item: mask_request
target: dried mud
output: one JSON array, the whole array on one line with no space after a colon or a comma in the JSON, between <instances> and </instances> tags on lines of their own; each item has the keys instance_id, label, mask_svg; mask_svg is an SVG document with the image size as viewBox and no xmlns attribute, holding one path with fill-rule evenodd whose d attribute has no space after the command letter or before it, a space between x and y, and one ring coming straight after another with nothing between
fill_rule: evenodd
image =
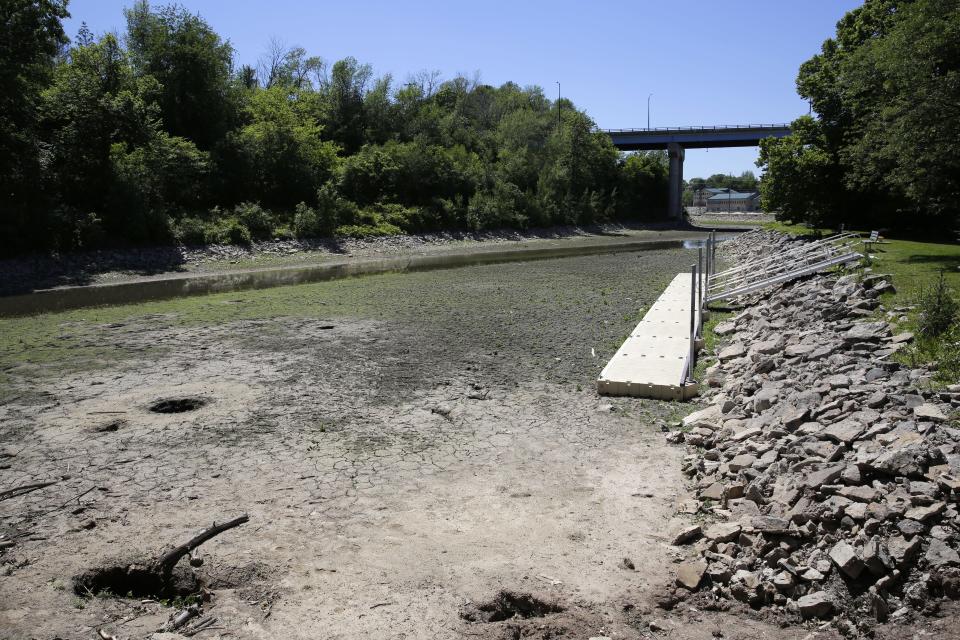
<instances>
[{"instance_id":1,"label":"dried mud","mask_svg":"<svg viewBox=\"0 0 960 640\"><path fill-rule=\"evenodd\" d=\"M111 311L121 322L91 322L76 314L62 317L62 329L87 341L65 355L31 362L32 329L22 323L0 325L21 331L22 353L6 353L0 421L0 488L55 479L54 485L0 502L0 532L16 544L0 553L0 636L7 638L91 638L99 628L123 638L148 637L167 621L171 607L135 598L82 598L70 588L71 577L134 554L153 555L212 524L248 512L251 522L203 544L198 573L214 594L204 608L218 622L195 637L250 638L670 637L711 638L724 620L736 620L723 637L801 637L809 631L679 608L653 632L650 622L668 615L646 604L670 578L674 556L667 537L685 523L676 508L688 497L680 471L681 448L666 445L659 424L684 412L685 406L655 401L599 398L592 387L599 370L666 283L691 262L691 252L678 250L607 255L366 278L205 299L201 316L174 300L158 315L156 305ZM562 609L531 618L472 623L458 614L472 602L486 602L502 591L531 594ZM184 413L150 411L161 400L202 399ZM262 297L271 297L270 313L250 312Z\"/></svg>"}]
</instances>

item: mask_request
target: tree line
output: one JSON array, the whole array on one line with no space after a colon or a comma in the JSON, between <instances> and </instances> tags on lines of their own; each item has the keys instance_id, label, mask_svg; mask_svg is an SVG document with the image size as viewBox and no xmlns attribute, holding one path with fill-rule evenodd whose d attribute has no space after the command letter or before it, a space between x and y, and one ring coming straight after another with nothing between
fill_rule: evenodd
<instances>
[{"instance_id":1,"label":"tree line","mask_svg":"<svg viewBox=\"0 0 960 640\"><path fill-rule=\"evenodd\" d=\"M0 133L0 250L5 253L159 243L247 242L274 237L356 236L439 230L581 224L654 217L665 213L668 169L663 152L621 155L581 109L568 100L550 101L539 87L491 86L463 75L444 80L435 72L420 72L399 83L350 57L331 63L273 39L257 64L234 65L235 50L198 15L174 5L155 8L141 0L125 10L126 32L96 36L84 25L71 42L61 24L68 15L66 0L5 0L0 7Z\"/></svg>"},{"instance_id":2,"label":"tree line","mask_svg":"<svg viewBox=\"0 0 960 640\"><path fill-rule=\"evenodd\" d=\"M836 35L823 43L821 52L801 65L797 80L798 91L816 114L794 120L790 137L762 140L758 165L765 169L761 192L764 209L778 211L781 218L824 226L850 225L932 232L942 232L956 227L960 205L960 51L960 0L868 0L860 7L846 14L837 24Z\"/></svg>"}]
</instances>

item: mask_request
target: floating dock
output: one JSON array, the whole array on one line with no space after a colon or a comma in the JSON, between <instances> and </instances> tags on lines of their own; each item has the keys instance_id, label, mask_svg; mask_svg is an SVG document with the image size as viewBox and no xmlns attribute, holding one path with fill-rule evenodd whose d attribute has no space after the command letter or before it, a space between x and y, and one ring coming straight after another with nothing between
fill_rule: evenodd
<instances>
[{"instance_id":1,"label":"floating dock","mask_svg":"<svg viewBox=\"0 0 960 640\"><path fill-rule=\"evenodd\" d=\"M629 396L675 400L684 400L697 395L697 384L687 381L688 361L691 355L691 311L693 279L690 273L681 273L674 278L602 371L597 381L597 390L601 395Z\"/></svg>"}]
</instances>

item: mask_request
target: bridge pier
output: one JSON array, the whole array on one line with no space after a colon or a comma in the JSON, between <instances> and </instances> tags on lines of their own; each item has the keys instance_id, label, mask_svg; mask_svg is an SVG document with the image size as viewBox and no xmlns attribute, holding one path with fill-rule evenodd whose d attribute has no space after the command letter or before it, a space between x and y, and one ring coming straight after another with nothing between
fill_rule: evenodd
<instances>
[{"instance_id":1,"label":"bridge pier","mask_svg":"<svg viewBox=\"0 0 960 640\"><path fill-rule=\"evenodd\" d=\"M683 185L683 165L685 154L684 147L675 142L671 142L667 145L669 160L669 188L668 211L669 218L681 219L683 215L682 197Z\"/></svg>"}]
</instances>

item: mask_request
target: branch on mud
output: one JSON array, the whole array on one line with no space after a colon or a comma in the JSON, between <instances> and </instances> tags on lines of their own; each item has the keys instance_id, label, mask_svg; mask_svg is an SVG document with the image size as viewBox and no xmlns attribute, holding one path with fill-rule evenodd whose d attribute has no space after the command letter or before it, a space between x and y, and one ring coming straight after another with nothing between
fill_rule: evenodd
<instances>
[{"instance_id":1,"label":"branch on mud","mask_svg":"<svg viewBox=\"0 0 960 640\"><path fill-rule=\"evenodd\" d=\"M219 525L215 525L204 531L184 544L179 546L164 554L152 563L152 569L166 578L172 573L173 569L180 559L207 541L223 532L248 522L249 518L247 513L235 519Z\"/></svg>"},{"instance_id":2,"label":"branch on mud","mask_svg":"<svg viewBox=\"0 0 960 640\"><path fill-rule=\"evenodd\" d=\"M0 492L0 501L26 494L27 493L56 484L56 481L50 481L46 482L43 482L25 485L1 491Z\"/></svg>"}]
</instances>

